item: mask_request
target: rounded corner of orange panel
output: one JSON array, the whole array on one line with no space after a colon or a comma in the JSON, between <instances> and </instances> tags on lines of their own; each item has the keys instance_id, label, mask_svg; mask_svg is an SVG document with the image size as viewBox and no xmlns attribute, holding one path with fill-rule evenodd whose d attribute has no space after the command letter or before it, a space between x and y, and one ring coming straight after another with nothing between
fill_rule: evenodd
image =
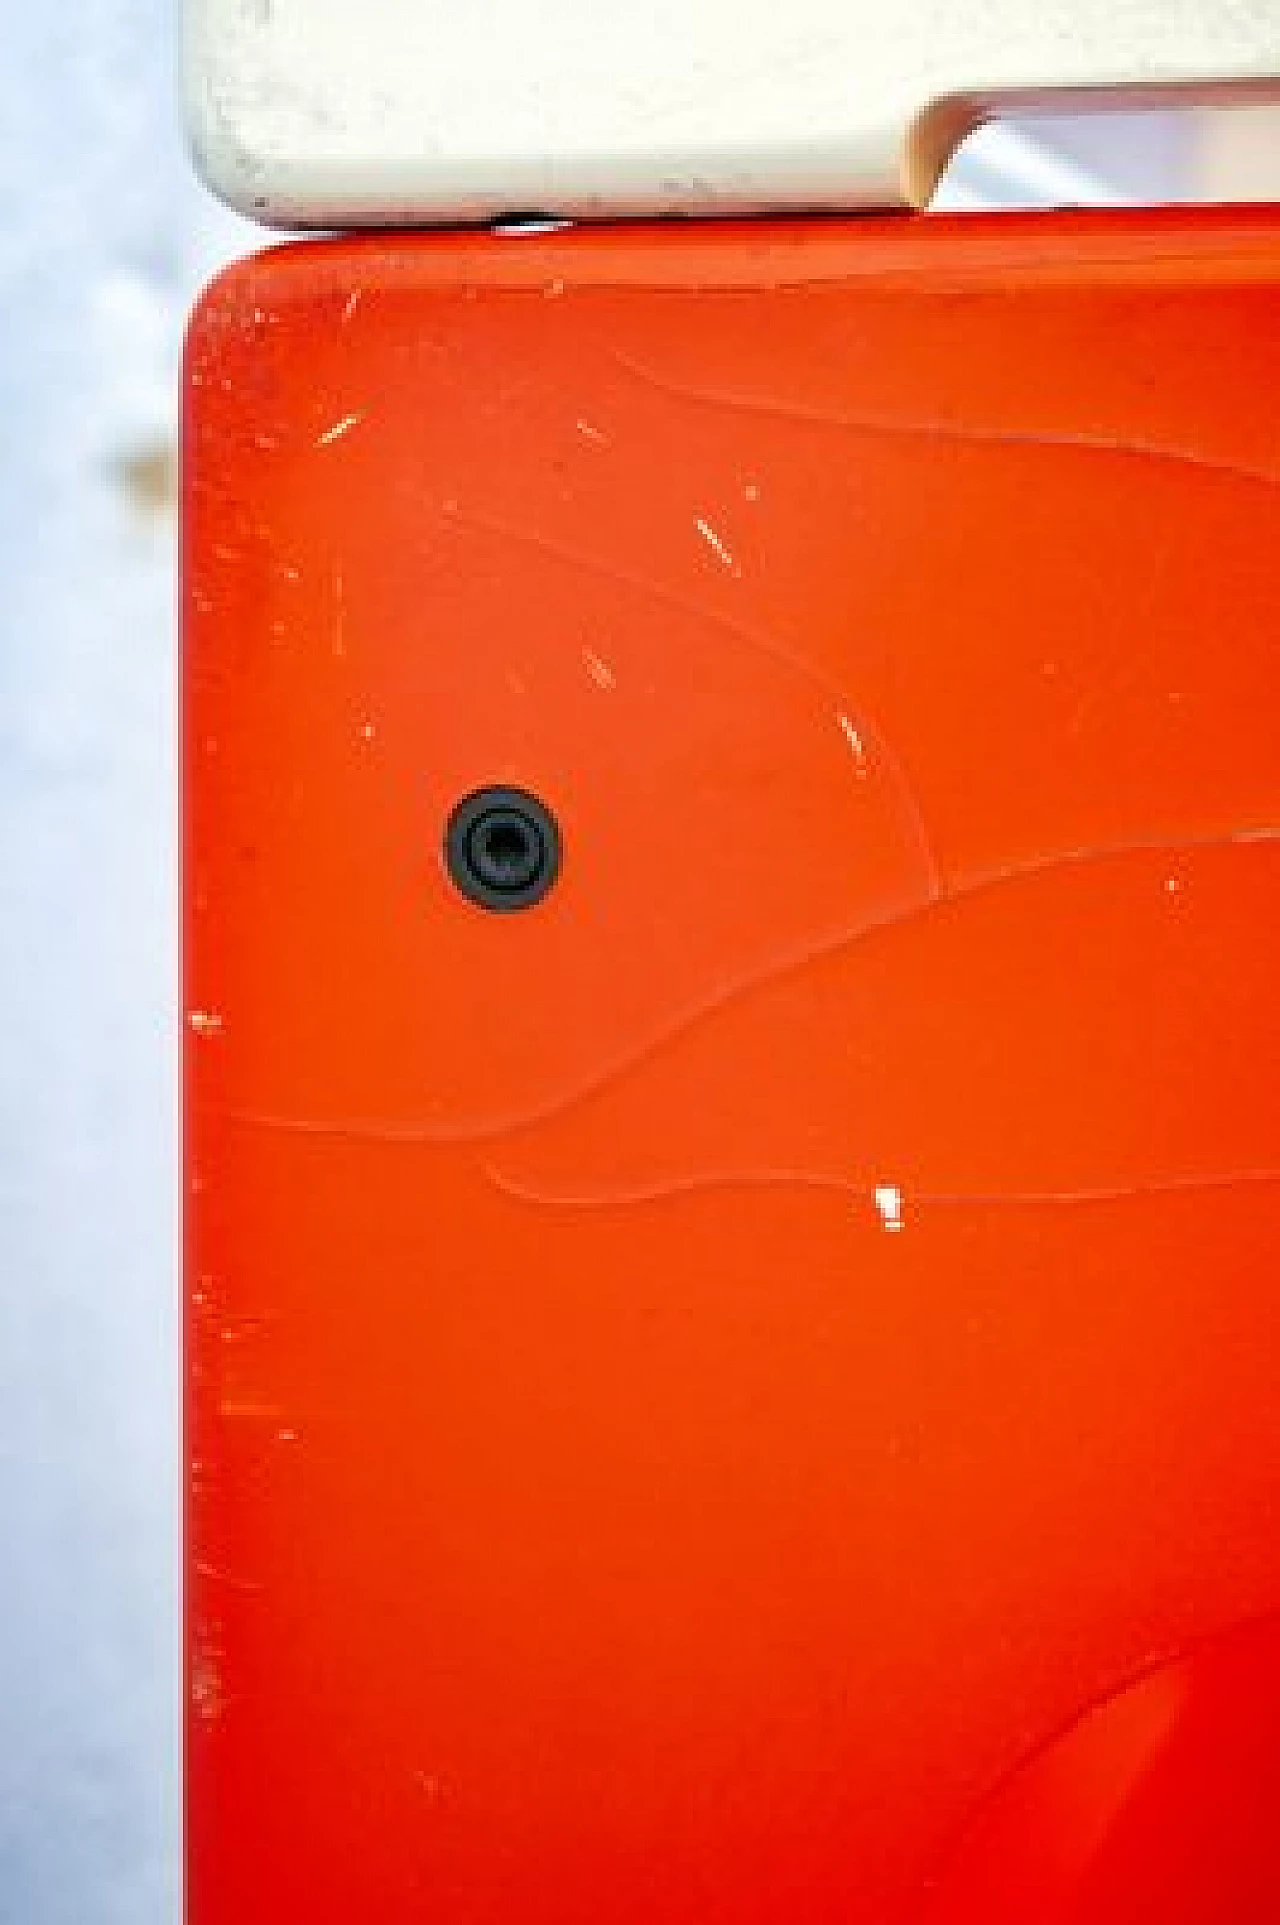
<instances>
[{"instance_id":1,"label":"rounded corner of orange panel","mask_svg":"<svg viewBox=\"0 0 1280 1925\"><path fill-rule=\"evenodd\" d=\"M329 242L236 269L200 311L190 363L184 660L189 1834L192 1925L429 1914L443 1925L735 1925L1026 1918L1029 1891L1067 1920L1265 1918L1276 1913L1273 1623L1280 1608L1280 1203L1277 669L1280 227L1271 213L756 224L718 231Z\"/></svg>"}]
</instances>

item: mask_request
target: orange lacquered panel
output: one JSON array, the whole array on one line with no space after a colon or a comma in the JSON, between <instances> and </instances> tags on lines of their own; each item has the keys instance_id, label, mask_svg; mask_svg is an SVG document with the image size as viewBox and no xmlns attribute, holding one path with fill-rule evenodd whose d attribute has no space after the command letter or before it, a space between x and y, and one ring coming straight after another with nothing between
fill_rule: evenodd
<instances>
[{"instance_id":1,"label":"orange lacquered panel","mask_svg":"<svg viewBox=\"0 0 1280 1925\"><path fill-rule=\"evenodd\" d=\"M1234 214L825 222L319 243L266 254L218 280L195 317L187 358L184 699L186 1097L188 1897L190 1925L885 1925L1124 1920L1229 1925L1280 1918L1280 944L1280 216ZM536 906L495 915L455 887L443 851L455 805L492 784L536 795L560 826L560 874Z\"/></svg>"}]
</instances>

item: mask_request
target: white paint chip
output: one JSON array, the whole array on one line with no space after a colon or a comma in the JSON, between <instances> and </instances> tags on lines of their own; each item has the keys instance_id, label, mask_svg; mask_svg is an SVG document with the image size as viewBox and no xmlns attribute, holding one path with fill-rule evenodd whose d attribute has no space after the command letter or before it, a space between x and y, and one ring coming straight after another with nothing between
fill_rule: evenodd
<instances>
[{"instance_id":1,"label":"white paint chip","mask_svg":"<svg viewBox=\"0 0 1280 1925\"><path fill-rule=\"evenodd\" d=\"M590 677L603 690L613 690L616 686L616 677L610 665L592 650L583 648L582 659Z\"/></svg>"},{"instance_id":2,"label":"white paint chip","mask_svg":"<svg viewBox=\"0 0 1280 1925\"><path fill-rule=\"evenodd\" d=\"M845 712L838 712L837 719L842 732L849 744L859 765L859 776L865 776L866 750L865 742L855 725Z\"/></svg>"},{"instance_id":3,"label":"white paint chip","mask_svg":"<svg viewBox=\"0 0 1280 1925\"><path fill-rule=\"evenodd\" d=\"M723 565L736 575L740 574L740 569L731 551L714 527L703 516L695 517L695 526L701 536Z\"/></svg>"},{"instance_id":4,"label":"white paint chip","mask_svg":"<svg viewBox=\"0 0 1280 1925\"><path fill-rule=\"evenodd\" d=\"M314 445L318 448L331 445L344 436L363 421L366 411L358 411L345 416L318 437Z\"/></svg>"},{"instance_id":5,"label":"white paint chip","mask_svg":"<svg viewBox=\"0 0 1280 1925\"><path fill-rule=\"evenodd\" d=\"M903 1206L903 1196L900 1189L891 1185L880 1185L875 1188L874 1195L875 1204L884 1229L890 1233L898 1233L904 1229Z\"/></svg>"}]
</instances>

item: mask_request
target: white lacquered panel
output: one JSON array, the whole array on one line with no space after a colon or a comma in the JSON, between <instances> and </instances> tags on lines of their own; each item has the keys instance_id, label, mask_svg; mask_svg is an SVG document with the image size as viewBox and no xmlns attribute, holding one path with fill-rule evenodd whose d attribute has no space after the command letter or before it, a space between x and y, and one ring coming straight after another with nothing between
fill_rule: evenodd
<instances>
[{"instance_id":1,"label":"white lacquered panel","mask_svg":"<svg viewBox=\"0 0 1280 1925\"><path fill-rule=\"evenodd\" d=\"M283 225L332 226L481 219L519 211L591 216L893 205L926 198L951 146L993 95L1028 100L1058 90L1256 83L1280 74L1280 0L918 0L914 7L874 0L368 0L185 0L185 86L191 138L208 181L237 207Z\"/></svg>"}]
</instances>

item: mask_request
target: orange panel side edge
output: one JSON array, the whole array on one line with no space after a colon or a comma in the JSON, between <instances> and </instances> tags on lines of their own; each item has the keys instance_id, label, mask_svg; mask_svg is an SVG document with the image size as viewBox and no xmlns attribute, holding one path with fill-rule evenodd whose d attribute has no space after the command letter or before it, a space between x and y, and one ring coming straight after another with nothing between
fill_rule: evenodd
<instances>
[{"instance_id":1,"label":"orange panel side edge","mask_svg":"<svg viewBox=\"0 0 1280 1925\"><path fill-rule=\"evenodd\" d=\"M185 373L184 822L187 1397L187 1906L190 1925L1195 1925L1280 1918L1280 215L1224 213L643 227L538 237L388 237L281 248L222 276L194 319ZM459 888L444 847L457 804L493 786L537 797L558 829L560 867L537 902L497 914Z\"/></svg>"}]
</instances>

